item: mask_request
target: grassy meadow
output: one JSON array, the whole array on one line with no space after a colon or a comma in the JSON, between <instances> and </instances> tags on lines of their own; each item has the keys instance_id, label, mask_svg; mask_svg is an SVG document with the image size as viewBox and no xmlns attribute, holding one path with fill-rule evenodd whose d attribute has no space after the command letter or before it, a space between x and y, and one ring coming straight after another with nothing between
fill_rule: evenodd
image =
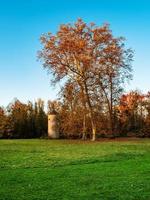
<instances>
[{"instance_id":1,"label":"grassy meadow","mask_svg":"<svg viewBox=\"0 0 150 200\"><path fill-rule=\"evenodd\" d=\"M113 140L92 142L88 141L70 140L48 140L33 139L29 140L0 140L0 200L73 200L71 199L87 200L150 200L150 139L138 139L126 141L121 141Z\"/></svg>"}]
</instances>

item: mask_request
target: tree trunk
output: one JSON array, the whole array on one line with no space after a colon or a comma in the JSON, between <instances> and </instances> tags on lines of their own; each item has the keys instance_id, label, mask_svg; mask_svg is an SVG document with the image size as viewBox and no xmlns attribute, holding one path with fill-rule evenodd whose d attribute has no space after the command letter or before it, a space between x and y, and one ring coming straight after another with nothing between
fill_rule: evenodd
<instances>
[{"instance_id":1,"label":"tree trunk","mask_svg":"<svg viewBox=\"0 0 150 200\"><path fill-rule=\"evenodd\" d=\"M95 141L96 139L96 126L94 120L93 111L89 96L88 92L88 88L87 87L86 82L84 82L85 92L87 100L88 110L89 108L89 114L91 122L92 134L92 141Z\"/></svg>"},{"instance_id":2,"label":"tree trunk","mask_svg":"<svg viewBox=\"0 0 150 200\"><path fill-rule=\"evenodd\" d=\"M87 139L86 134L86 116L84 112L83 123L83 129L82 136L82 140L86 140Z\"/></svg>"},{"instance_id":3,"label":"tree trunk","mask_svg":"<svg viewBox=\"0 0 150 200\"><path fill-rule=\"evenodd\" d=\"M91 117L92 131L92 141L95 141L96 139L96 128L93 117Z\"/></svg>"},{"instance_id":4,"label":"tree trunk","mask_svg":"<svg viewBox=\"0 0 150 200\"><path fill-rule=\"evenodd\" d=\"M85 97L84 88L82 84L80 83L79 83L82 93L82 99L83 113L83 126L82 135L82 139L85 140L87 139L86 132L86 104Z\"/></svg>"},{"instance_id":5,"label":"tree trunk","mask_svg":"<svg viewBox=\"0 0 150 200\"><path fill-rule=\"evenodd\" d=\"M110 120L109 118L110 124L110 134L112 138L113 135L113 126L114 128L113 119L113 86L112 77L110 74L110 105L109 114L110 118L109 116Z\"/></svg>"},{"instance_id":6,"label":"tree trunk","mask_svg":"<svg viewBox=\"0 0 150 200\"><path fill-rule=\"evenodd\" d=\"M109 117L108 115L109 119L109 124L110 134L112 137L113 133L113 99L112 92L113 94L112 81L110 77L110 99L108 96L106 92L104 87L103 86L103 85L100 81L99 79L99 83L100 87L101 88L103 92L106 99L106 101L108 109Z\"/></svg>"}]
</instances>

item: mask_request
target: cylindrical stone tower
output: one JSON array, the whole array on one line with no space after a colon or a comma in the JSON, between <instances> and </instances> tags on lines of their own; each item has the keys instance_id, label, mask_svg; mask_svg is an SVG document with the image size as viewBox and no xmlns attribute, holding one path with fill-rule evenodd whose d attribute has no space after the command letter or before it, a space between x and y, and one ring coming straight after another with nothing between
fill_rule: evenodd
<instances>
[{"instance_id":1,"label":"cylindrical stone tower","mask_svg":"<svg viewBox=\"0 0 150 200\"><path fill-rule=\"evenodd\" d=\"M52 113L48 114L48 138L57 139L59 138L59 127L57 115L56 113Z\"/></svg>"}]
</instances>

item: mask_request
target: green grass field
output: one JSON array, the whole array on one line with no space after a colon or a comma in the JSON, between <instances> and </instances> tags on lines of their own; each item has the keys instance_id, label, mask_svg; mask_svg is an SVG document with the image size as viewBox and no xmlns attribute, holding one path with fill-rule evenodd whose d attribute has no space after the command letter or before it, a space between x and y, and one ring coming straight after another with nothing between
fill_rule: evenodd
<instances>
[{"instance_id":1,"label":"green grass field","mask_svg":"<svg viewBox=\"0 0 150 200\"><path fill-rule=\"evenodd\" d=\"M87 142L68 140L37 140L0 140L0 200L46 200L70 200L74 199L85 200L134 200L150 200L150 139L139 139L128 141L118 141L112 140L100 142Z\"/></svg>"}]
</instances>

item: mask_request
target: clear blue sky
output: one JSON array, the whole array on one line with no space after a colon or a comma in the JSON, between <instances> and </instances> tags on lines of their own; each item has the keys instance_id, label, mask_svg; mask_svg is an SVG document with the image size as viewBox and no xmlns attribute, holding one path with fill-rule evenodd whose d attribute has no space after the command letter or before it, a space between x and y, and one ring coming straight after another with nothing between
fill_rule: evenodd
<instances>
[{"instance_id":1,"label":"clear blue sky","mask_svg":"<svg viewBox=\"0 0 150 200\"><path fill-rule=\"evenodd\" d=\"M37 51L41 49L39 38L41 34L49 31L55 33L61 23L73 22L80 17L87 22L94 22L98 25L100 25L104 22L109 22L115 36L123 36L127 39L126 43L128 47L132 47L135 52L135 60L133 64L134 72L134 79L130 84L127 89L134 89L138 88L145 92L150 90L150 0L69 0L64 0L60 1L54 0L0 0L0 104L5 106L15 97L24 102L36 99L40 97L45 100L54 99L58 90L50 86L50 78L42 68L41 64L37 60Z\"/></svg>"}]
</instances>

